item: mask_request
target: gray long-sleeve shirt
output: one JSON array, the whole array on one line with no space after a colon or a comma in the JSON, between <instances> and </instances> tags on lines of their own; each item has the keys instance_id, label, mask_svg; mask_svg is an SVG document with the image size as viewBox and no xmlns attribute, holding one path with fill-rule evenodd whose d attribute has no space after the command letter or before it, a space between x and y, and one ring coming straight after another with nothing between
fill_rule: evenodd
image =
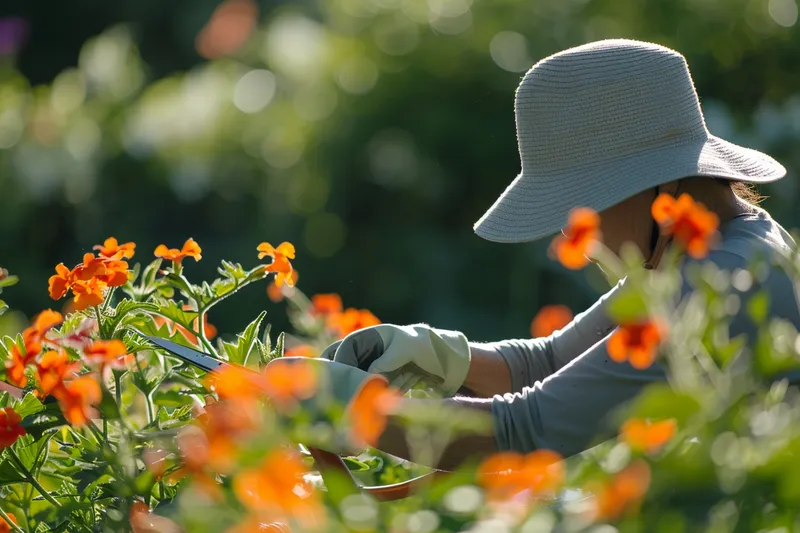
<instances>
[{"instance_id":1,"label":"gray long-sleeve shirt","mask_svg":"<svg viewBox=\"0 0 800 533\"><path fill-rule=\"evenodd\" d=\"M507 394L495 396L492 403L495 439L499 449L526 452L544 448L554 450L566 457L582 451L602 438L611 437L616 429L609 425L607 415L636 396L649 384L666 380L665 368L657 363L644 370L637 370L627 363L616 363L607 355L606 342L616 326L606 312L608 301L624 285L624 279L586 311L576 316L570 324L546 338L514 340L493 343L510 368L513 390ZM721 242L706 258L721 269L729 271L744 268L759 256L790 252L796 245L790 235L763 210L735 218L720 227ZM754 286L750 293L765 288L770 294L769 316L787 320L800 330L800 309L791 280L782 269L775 267L761 285ZM741 304L739 314L733 318L730 327L731 337L744 333L753 340L755 328ZM684 293L692 290L684 282Z\"/></svg>"}]
</instances>

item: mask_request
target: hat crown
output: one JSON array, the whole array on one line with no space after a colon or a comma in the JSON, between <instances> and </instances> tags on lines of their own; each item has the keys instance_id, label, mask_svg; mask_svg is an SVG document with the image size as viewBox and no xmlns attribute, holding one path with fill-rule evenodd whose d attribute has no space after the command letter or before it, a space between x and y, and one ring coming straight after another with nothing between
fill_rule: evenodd
<instances>
[{"instance_id":1,"label":"hat crown","mask_svg":"<svg viewBox=\"0 0 800 533\"><path fill-rule=\"evenodd\" d=\"M517 90L515 104L518 143L523 168L538 174L563 170L574 165L613 159L640 152L668 148L709 136L694 86L685 58L677 52L663 46L636 41L615 39L596 42L563 51L541 60L527 72Z\"/></svg>"}]
</instances>

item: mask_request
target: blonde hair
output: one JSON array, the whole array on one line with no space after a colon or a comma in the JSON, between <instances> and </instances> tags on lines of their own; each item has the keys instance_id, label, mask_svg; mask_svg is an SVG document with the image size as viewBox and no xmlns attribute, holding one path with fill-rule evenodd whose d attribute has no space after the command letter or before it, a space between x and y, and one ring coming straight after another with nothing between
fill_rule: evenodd
<instances>
[{"instance_id":1,"label":"blonde hair","mask_svg":"<svg viewBox=\"0 0 800 533\"><path fill-rule=\"evenodd\" d=\"M754 206L757 206L766 198L761 195L753 184L743 182L731 181L730 184L731 189L738 198Z\"/></svg>"}]
</instances>

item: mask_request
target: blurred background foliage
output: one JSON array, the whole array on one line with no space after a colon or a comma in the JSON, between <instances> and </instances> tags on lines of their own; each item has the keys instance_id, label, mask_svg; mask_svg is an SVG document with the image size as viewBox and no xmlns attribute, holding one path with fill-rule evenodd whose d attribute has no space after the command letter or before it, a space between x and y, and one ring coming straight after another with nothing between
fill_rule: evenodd
<instances>
[{"instance_id":1,"label":"blurred background foliage","mask_svg":"<svg viewBox=\"0 0 800 533\"><path fill-rule=\"evenodd\" d=\"M519 171L512 97L522 75L537 60L568 47L608 37L636 38L676 48L687 56L711 131L729 140L769 152L789 169L789 177L763 189L766 208L787 228L800 226L798 181L800 126L800 41L796 0L291 0L176 0L56 1L3 0L0 16L0 264L23 279L6 300L18 313L5 315L1 329L17 329L24 318L56 304L47 298L46 283L56 263L77 264L83 253L110 235L138 243L136 261L148 262L157 244L179 247L190 235L203 246L203 261L188 265L190 275L211 278L221 258L254 265L259 241L296 243L299 286L305 293L339 292L347 305L370 309L386 323L424 322L464 331L473 341L528 336L530 319L542 305L561 302L579 313L606 287L603 278L570 274L546 257L547 242L519 245L492 244L476 237L470 228ZM209 319L224 333L239 331L263 308L278 329L289 325L259 285L218 307Z\"/></svg>"}]
</instances>

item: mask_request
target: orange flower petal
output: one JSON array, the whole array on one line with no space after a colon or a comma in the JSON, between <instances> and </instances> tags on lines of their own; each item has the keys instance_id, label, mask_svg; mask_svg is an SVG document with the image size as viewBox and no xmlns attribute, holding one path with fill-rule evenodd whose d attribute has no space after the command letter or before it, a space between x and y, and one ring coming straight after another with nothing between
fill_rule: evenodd
<instances>
[{"instance_id":1,"label":"orange flower petal","mask_svg":"<svg viewBox=\"0 0 800 533\"><path fill-rule=\"evenodd\" d=\"M561 305L549 305L541 308L531 323L531 333L534 338L545 337L549 336L554 332L561 329L571 322L573 318L573 314L568 307Z\"/></svg>"}]
</instances>

